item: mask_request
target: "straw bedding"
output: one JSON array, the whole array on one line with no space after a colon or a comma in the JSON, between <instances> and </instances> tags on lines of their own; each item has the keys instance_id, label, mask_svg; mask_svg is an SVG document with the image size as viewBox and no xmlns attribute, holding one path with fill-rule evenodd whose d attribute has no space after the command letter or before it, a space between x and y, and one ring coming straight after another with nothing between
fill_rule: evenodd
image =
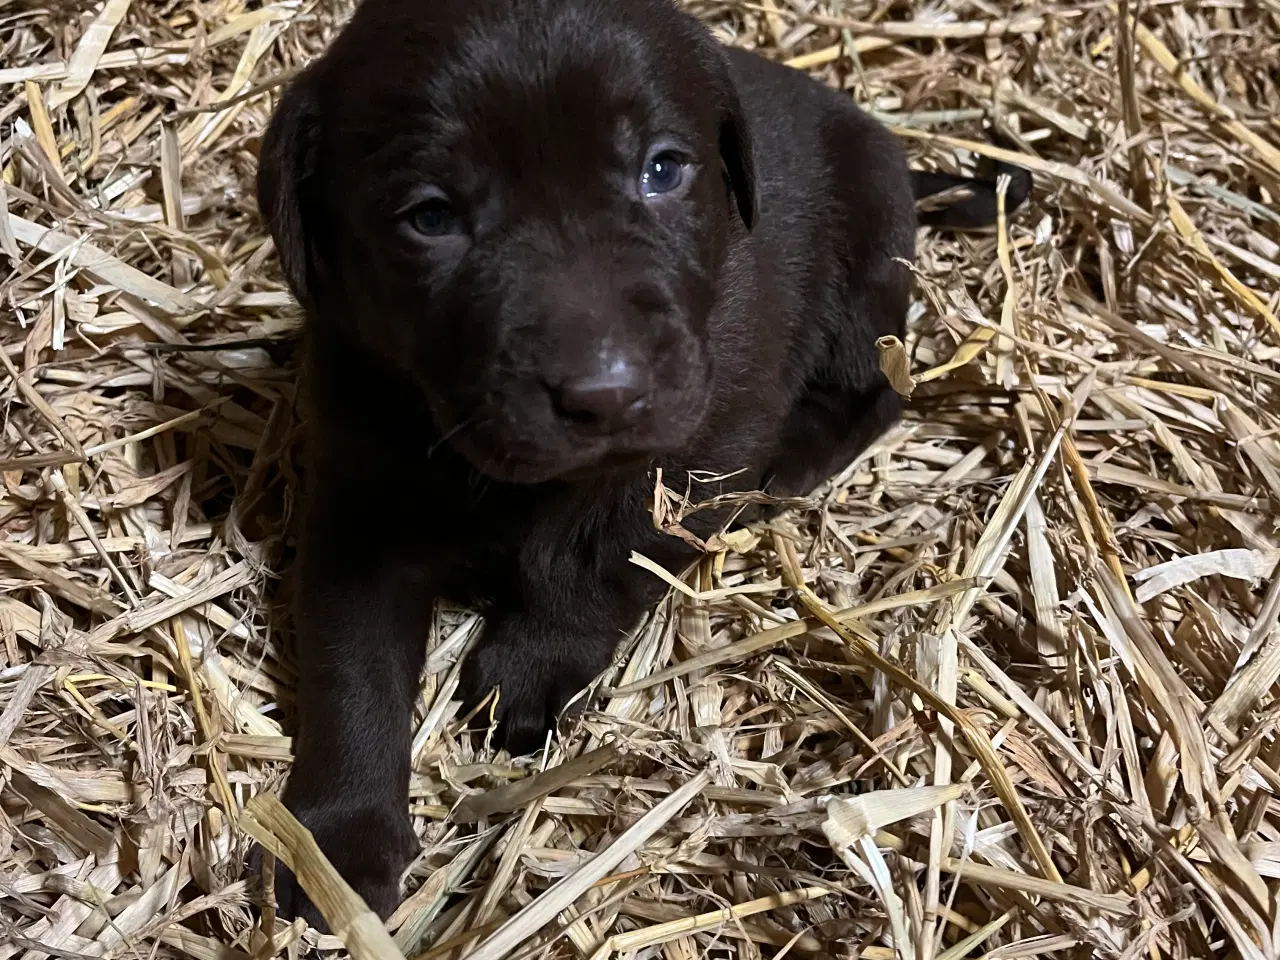
<instances>
[{"instance_id":1,"label":"straw bedding","mask_svg":"<svg viewBox=\"0 0 1280 960\"><path fill-rule=\"evenodd\" d=\"M353 955L422 957L978 957L1280 956L1280 699L1280 532L1280 120L1280 3L1254 0L1014 7L1005 0L940 0L934 4L765 0L694 3L727 41L755 46L844 88L902 131L917 163L969 169L994 123L1038 179L1033 202L987 235L925 238L909 342L882 344L885 367L912 398L909 419L863 458L772 526L718 539L623 650L590 709L538 763L494 754L452 697L460 657L481 626L466 610L438 613L414 743L413 817L424 845L388 934L368 920L271 798L288 770L293 644L285 609L298 432L294 377L297 320L251 198L257 144L280 80L326 45L348 8L315 0L85 3L0 3L0 400L0 958L177 956L221 960L344 949L342 940L259 919L257 886L241 869L255 835L302 871ZM450 509L415 497L414 477L372 476L349 521L375 532L406 512ZM687 492L655 486L655 521L678 531Z\"/></svg>"}]
</instances>

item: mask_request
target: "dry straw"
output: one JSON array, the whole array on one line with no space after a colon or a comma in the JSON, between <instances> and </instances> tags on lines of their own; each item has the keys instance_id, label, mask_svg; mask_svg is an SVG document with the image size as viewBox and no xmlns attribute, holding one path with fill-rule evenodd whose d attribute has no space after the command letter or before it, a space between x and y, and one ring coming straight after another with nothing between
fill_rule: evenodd
<instances>
[{"instance_id":1,"label":"dry straw","mask_svg":"<svg viewBox=\"0 0 1280 960\"><path fill-rule=\"evenodd\" d=\"M690 3L728 42L749 45L844 89L901 133L916 163L966 170L981 157L1010 159L1036 172L1034 201L986 234L922 238L910 336L880 343L885 369L912 407L905 424L772 527L713 537L706 559L678 578L633 559L673 588L543 761L494 756L452 696L478 618L445 608L434 623L413 747L412 813L423 851L407 872L405 900L384 930L273 796L288 768L293 657L285 605L298 426L293 378L297 319L251 199L256 149L281 82L326 45L350 9L341 0L53 1L0 7L0 960L148 956L243 960L344 948L357 958L756 958L1277 957L1280 953L1280 700L1280 122L1280 3L1064 4L754 0ZM257 839L297 870L337 934L328 938L260 914L242 862ZM414 477L369 477L368 501L350 503L350 522L376 530L402 510L449 510L414 498ZM677 535L686 503L659 486L653 517Z\"/></svg>"}]
</instances>

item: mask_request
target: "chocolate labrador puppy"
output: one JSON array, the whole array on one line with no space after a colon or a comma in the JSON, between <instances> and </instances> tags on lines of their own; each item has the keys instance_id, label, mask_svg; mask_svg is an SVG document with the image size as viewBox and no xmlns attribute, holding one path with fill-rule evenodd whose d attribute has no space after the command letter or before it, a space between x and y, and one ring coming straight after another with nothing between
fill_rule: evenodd
<instances>
[{"instance_id":1,"label":"chocolate labrador puppy","mask_svg":"<svg viewBox=\"0 0 1280 960\"><path fill-rule=\"evenodd\" d=\"M407 815L410 727L433 600L444 597L486 610L485 636L466 662L463 696L474 704L496 689L497 737L514 753L538 748L564 705L607 666L620 638L665 591L662 582L628 561L634 550L676 570L693 558L690 546L653 528L648 504L656 466L680 488L690 473L731 478L697 487L704 494L747 488L800 496L849 462L899 416L899 400L878 370L876 338L904 333L919 195L967 184L969 198L929 218L944 225L972 226L994 219L993 184L909 172L898 142L842 94L750 53L726 49L668 0L366 0L329 50L284 93L261 148L259 199L289 284L307 313L310 469L299 568L299 731L285 800L354 888L385 918L398 900L400 871L418 846ZM289 877L279 886L282 912L320 919ZM705 536L724 518L700 514L690 526ZM1015 206L1030 185L1023 174L1010 195Z\"/></svg>"}]
</instances>

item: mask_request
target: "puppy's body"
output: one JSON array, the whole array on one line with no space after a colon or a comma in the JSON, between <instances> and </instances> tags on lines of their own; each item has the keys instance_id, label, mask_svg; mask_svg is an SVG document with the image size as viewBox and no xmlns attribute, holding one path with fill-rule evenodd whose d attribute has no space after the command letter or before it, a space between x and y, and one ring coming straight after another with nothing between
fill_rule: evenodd
<instances>
[{"instance_id":1,"label":"puppy's body","mask_svg":"<svg viewBox=\"0 0 1280 960\"><path fill-rule=\"evenodd\" d=\"M773 314L762 318L768 338L786 347L784 363L777 375L785 391L782 430L765 471L773 493L801 495L844 466L898 416L900 403L880 373L875 340L888 335L902 337L912 281L905 263L914 260L915 222L911 178L897 139L845 97L791 69L742 50L727 50L733 80L751 123L762 217L749 239L762 300L753 308Z\"/></svg>"},{"instance_id":2,"label":"puppy's body","mask_svg":"<svg viewBox=\"0 0 1280 960\"><path fill-rule=\"evenodd\" d=\"M726 51L665 0L481 0L425 6L408 0L367 0L333 48L284 98L263 147L260 198L291 284L308 313L311 466L299 571L299 734L286 800L354 887L385 917L396 903L399 871L416 845L406 816L411 712L433 600L444 597L486 609L485 638L467 660L463 694L472 703L499 687L500 734L515 752L538 747L560 709L606 666L619 640L664 590L661 582L628 561L636 550L674 570L693 557L684 542L654 530L647 505L656 466L675 487L691 472L732 477L700 492L767 488L774 494L803 494L849 461L898 416L899 402L878 370L876 338L904 333L916 223L911 176L896 140L844 97L786 68L741 51ZM644 369L642 397L615 420L618 404L567 409L561 384ZM647 143L676 141L688 159L685 193L636 197L628 179L640 167L666 175ZM429 239L407 233L391 213L414 199L418 181L431 181ZM290 881L281 885L281 909L319 919ZM689 525L705 536L724 518L699 513ZM455 208L466 210L466 228L438 233ZM440 207L438 181L448 181L450 207Z\"/></svg>"}]
</instances>

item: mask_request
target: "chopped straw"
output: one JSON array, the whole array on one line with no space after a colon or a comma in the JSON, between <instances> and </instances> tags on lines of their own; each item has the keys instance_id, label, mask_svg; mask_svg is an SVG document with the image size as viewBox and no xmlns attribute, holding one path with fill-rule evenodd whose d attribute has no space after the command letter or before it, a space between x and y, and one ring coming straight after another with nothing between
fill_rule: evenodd
<instances>
[{"instance_id":1,"label":"chopped straw","mask_svg":"<svg viewBox=\"0 0 1280 960\"><path fill-rule=\"evenodd\" d=\"M1280 123L1280 3L1048 4L838 0L687 0L718 35L839 87L899 133L915 165L965 171L1000 158L1034 171L1032 200L979 234L921 235L908 336L879 342L882 368L909 403L905 422L775 522L711 537L701 560L673 575L637 554L632 562L671 589L538 758L511 758L486 746L485 717L454 701L462 658L479 635L476 615L442 605L432 624L413 739L410 811L422 852L406 870L403 902L384 927L275 798L291 761L296 650L287 610L300 427L296 387L298 318L252 200L256 152L283 83L325 47L351 11L351 0L179 3L60 0L0 12L0 960L141 957L247 960L314 954L418 960L779 958L1280 957ZM334 934L280 921L245 858L259 844L297 871ZM369 476L368 502L349 503L349 521L376 534L402 510L451 510L413 496L414 478ZM653 519L677 536L701 489L672 491L655 479Z\"/></svg>"}]
</instances>

